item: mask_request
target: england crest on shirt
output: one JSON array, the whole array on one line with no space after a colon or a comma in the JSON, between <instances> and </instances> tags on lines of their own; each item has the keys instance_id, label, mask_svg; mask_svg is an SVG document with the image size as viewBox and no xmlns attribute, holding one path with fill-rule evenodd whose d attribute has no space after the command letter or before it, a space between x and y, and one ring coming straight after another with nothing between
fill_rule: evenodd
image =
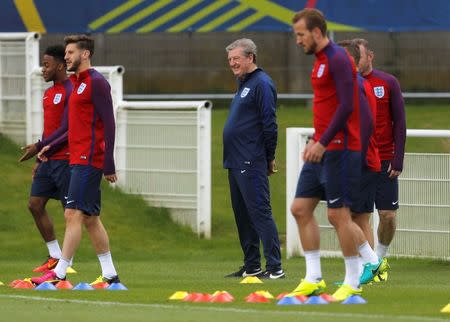
<instances>
[{"instance_id":1,"label":"england crest on shirt","mask_svg":"<svg viewBox=\"0 0 450 322\"><path fill-rule=\"evenodd\" d=\"M318 78L322 77L325 69L325 64L320 64L320 65L317 72L317 76Z\"/></svg>"},{"instance_id":2,"label":"england crest on shirt","mask_svg":"<svg viewBox=\"0 0 450 322\"><path fill-rule=\"evenodd\" d=\"M55 94L53 101L54 105L55 105L61 102L62 96L62 94L60 93L56 93L58 94Z\"/></svg>"},{"instance_id":3,"label":"england crest on shirt","mask_svg":"<svg viewBox=\"0 0 450 322\"><path fill-rule=\"evenodd\" d=\"M384 97L385 93L385 91L384 86L378 86L373 88L374 89L374 93L377 98L381 98Z\"/></svg>"},{"instance_id":4,"label":"england crest on shirt","mask_svg":"<svg viewBox=\"0 0 450 322\"><path fill-rule=\"evenodd\" d=\"M77 94L79 94L83 93L83 92L87 85L85 83L81 83L77 90Z\"/></svg>"},{"instance_id":5,"label":"england crest on shirt","mask_svg":"<svg viewBox=\"0 0 450 322\"><path fill-rule=\"evenodd\" d=\"M249 92L250 92L250 88L245 87L241 93L240 97L241 95L241 99L242 98L246 97Z\"/></svg>"}]
</instances>

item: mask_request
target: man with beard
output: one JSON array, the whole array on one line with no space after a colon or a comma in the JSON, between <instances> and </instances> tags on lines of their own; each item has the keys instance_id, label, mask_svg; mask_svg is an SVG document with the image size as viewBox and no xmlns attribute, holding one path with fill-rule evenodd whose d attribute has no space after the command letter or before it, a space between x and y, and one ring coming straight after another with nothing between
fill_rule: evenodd
<instances>
[{"instance_id":1,"label":"man with beard","mask_svg":"<svg viewBox=\"0 0 450 322\"><path fill-rule=\"evenodd\" d=\"M94 52L94 41L91 37L84 35L74 35L65 37L65 60L69 71L76 72L71 76L74 86L69 103L69 125L68 134L62 136L43 148L39 155L44 162L68 137L70 157L70 164L72 168L71 178L68 191L65 214L66 222L66 229L61 258L54 270L48 272L40 277L31 279L33 283L40 284L47 281L55 283L65 279L66 271L69 264L69 260L75 253L81 240L83 224L85 226L101 265L102 274L94 283L105 282L109 284L119 282L119 278L115 269L110 252L108 235L100 219L100 206L101 196L100 185L103 174L108 182L114 183L117 179L114 162L113 154L115 135L115 126L110 86L103 76L97 71L91 67L91 58Z\"/></svg>"},{"instance_id":2,"label":"man with beard","mask_svg":"<svg viewBox=\"0 0 450 322\"><path fill-rule=\"evenodd\" d=\"M321 12L315 9L305 9L294 15L292 22L297 44L303 48L305 54L316 56L311 78L314 93L313 114L315 133L306 146L303 157L305 162L300 174L295 197L291 209L297 223L306 261L306 276L292 293L296 295L315 295L324 292L326 285L322 277L320 258L320 240L319 227L314 215L314 211L319 201L324 198L327 202L327 218L336 230L345 261L345 278L343 284L332 296L337 300L342 301L352 295L360 294L358 249L355 242L357 235L362 233L358 226L352 221L350 207L357 201L360 179L361 150L358 87L356 79L356 66L346 51L329 40L326 34L327 27L325 18Z\"/></svg>"}]
</instances>

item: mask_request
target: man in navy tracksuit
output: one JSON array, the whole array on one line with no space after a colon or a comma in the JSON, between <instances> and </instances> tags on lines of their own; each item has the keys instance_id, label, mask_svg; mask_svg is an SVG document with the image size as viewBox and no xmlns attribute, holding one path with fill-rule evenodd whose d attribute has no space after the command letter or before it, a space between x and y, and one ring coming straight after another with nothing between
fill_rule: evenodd
<instances>
[{"instance_id":1,"label":"man in navy tracksuit","mask_svg":"<svg viewBox=\"0 0 450 322\"><path fill-rule=\"evenodd\" d=\"M251 39L239 39L226 47L230 68L238 79L239 87L231 105L229 115L223 131L223 140L224 152L223 163L228 172L232 205L238 230L241 245L244 255L244 265L237 271L225 277L236 277L257 276L261 278L276 279L286 277L281 265L280 244L277 229L271 211L268 175L275 173L275 151L277 143L277 127L275 110L277 93L270 77L261 69L256 66L256 46ZM262 272L260 260L260 240L262 241L266 263L266 270Z\"/></svg>"}]
</instances>

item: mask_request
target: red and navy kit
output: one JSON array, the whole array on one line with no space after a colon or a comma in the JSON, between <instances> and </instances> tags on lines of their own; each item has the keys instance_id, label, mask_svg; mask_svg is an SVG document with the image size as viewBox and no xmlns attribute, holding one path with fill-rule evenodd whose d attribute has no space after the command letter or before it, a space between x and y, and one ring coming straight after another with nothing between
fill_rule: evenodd
<instances>
[{"instance_id":1,"label":"red and navy kit","mask_svg":"<svg viewBox=\"0 0 450 322\"><path fill-rule=\"evenodd\" d=\"M356 81L356 67L346 51L341 47L331 41L324 49L317 53L311 77L314 94L313 106L314 128L315 129L314 140L319 141L330 150L341 150L348 149L354 151L361 151L359 116L359 108L358 85Z\"/></svg>"},{"instance_id":2,"label":"red and navy kit","mask_svg":"<svg viewBox=\"0 0 450 322\"><path fill-rule=\"evenodd\" d=\"M376 131L378 147L381 161L390 160L392 168L399 171L403 170L403 163L406 135L406 121L405 116L404 103L399 83L395 77L387 73L378 70L374 70L365 77L369 82L376 98L377 104Z\"/></svg>"},{"instance_id":3,"label":"red and navy kit","mask_svg":"<svg viewBox=\"0 0 450 322\"><path fill-rule=\"evenodd\" d=\"M59 146L47 162L40 163L33 178L30 196L37 197L44 197L58 199L65 205L70 178L69 157L67 142ZM67 133L68 125L68 102L72 89L72 85L69 79L62 82L55 82L53 86L46 90L43 97L44 123L44 129L41 141L36 143L36 147L41 150L43 146L47 145L55 139Z\"/></svg>"},{"instance_id":4,"label":"red and navy kit","mask_svg":"<svg viewBox=\"0 0 450 322\"><path fill-rule=\"evenodd\" d=\"M49 88L44 92L43 101L43 109L44 129L41 141L37 143L38 150L40 150L54 140L68 131L68 103L72 90L73 86L70 80L67 79L62 82L55 82L53 86ZM69 152L67 144L60 146L59 150L54 153L49 159L60 160L69 160Z\"/></svg>"},{"instance_id":5,"label":"red and navy kit","mask_svg":"<svg viewBox=\"0 0 450 322\"><path fill-rule=\"evenodd\" d=\"M375 130L376 126L376 115L377 109L376 100L369 82L359 75L358 76L360 102L361 135L362 145L362 159L363 163L370 171L377 172L381 171L381 166L377 143Z\"/></svg>"},{"instance_id":6,"label":"red and navy kit","mask_svg":"<svg viewBox=\"0 0 450 322\"><path fill-rule=\"evenodd\" d=\"M356 68L353 60L344 49L331 41L324 49L317 53L311 77L314 94L314 101L313 112L315 133L314 140L319 142L327 148L320 163L305 162L300 174L295 197L300 198L315 198L326 199L328 208L352 207L358 200L361 169L361 150L359 96Z\"/></svg>"},{"instance_id":7,"label":"red and navy kit","mask_svg":"<svg viewBox=\"0 0 450 322\"><path fill-rule=\"evenodd\" d=\"M114 151L115 131L114 115L112 102L110 85L102 75L94 69L88 69L78 74L71 76L74 85L73 92L69 101L69 130L68 135L70 154L70 164L85 165L89 165L102 170L105 175L114 174L115 170L113 151Z\"/></svg>"}]
</instances>

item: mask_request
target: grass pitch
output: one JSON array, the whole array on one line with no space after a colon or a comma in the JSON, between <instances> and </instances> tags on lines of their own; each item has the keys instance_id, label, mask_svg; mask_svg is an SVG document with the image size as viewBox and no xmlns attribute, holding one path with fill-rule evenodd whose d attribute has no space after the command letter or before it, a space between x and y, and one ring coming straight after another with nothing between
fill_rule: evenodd
<instances>
[{"instance_id":1,"label":"grass pitch","mask_svg":"<svg viewBox=\"0 0 450 322\"><path fill-rule=\"evenodd\" d=\"M227 114L227 110L214 110L213 115L213 219L213 240L199 240L188 229L172 224L164 209L150 208L139 198L126 195L105 186L103 192L103 210L102 217L110 235L112 252L121 278L130 291L50 291L18 290L0 285L0 321L41 321L45 320L86 321L261 321L450 321L450 315L438 312L450 301L450 264L446 262L424 260L390 259L392 270L388 282L364 287L363 297L369 302L365 305L279 306L273 303L244 303L244 297L257 290L267 290L274 295L293 290L305 272L304 260L300 257L283 262L288 278L261 284L240 285L237 279L223 279L224 275L238 268L242 258L229 202L229 195L225 172L221 167L221 131ZM6 284L15 279L32 276L31 269L42 261L46 255L46 250L26 206L30 181L30 164L16 164L20 153L17 146L0 136L0 175L2 182L0 186L0 280ZM278 112L280 131L277 159L280 172L271 179L272 199L275 217L282 236L284 235L285 130L286 126L311 126L311 112L305 109L281 108ZM437 106L412 106L407 109L408 128L449 128L450 109ZM75 258L75 267L79 273L68 277L72 284L93 281L100 274L100 267L86 235ZM179 290L211 293L217 290L227 290L237 299L232 303L181 303L166 300L172 293ZM333 283L343 278L344 267L342 259L323 259L322 266L329 294L337 288ZM436 139L430 141L408 140L407 151L450 152L449 141ZM48 209L55 222L58 237L61 242L64 226L61 207L55 202L50 202Z\"/></svg>"}]
</instances>

